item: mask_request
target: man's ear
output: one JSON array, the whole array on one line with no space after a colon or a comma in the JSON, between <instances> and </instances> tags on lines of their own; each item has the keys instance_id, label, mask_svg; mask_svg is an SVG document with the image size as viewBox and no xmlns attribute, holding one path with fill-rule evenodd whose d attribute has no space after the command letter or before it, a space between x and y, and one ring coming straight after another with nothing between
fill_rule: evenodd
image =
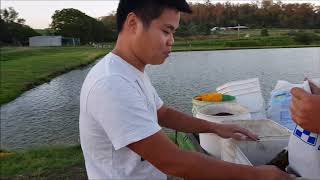
<instances>
[{"instance_id":1,"label":"man's ear","mask_svg":"<svg viewBox=\"0 0 320 180\"><path fill-rule=\"evenodd\" d=\"M136 33L137 28L138 24L138 18L135 13L131 12L130 12L127 17L125 24L126 24L126 28L127 28L129 32L134 33Z\"/></svg>"}]
</instances>

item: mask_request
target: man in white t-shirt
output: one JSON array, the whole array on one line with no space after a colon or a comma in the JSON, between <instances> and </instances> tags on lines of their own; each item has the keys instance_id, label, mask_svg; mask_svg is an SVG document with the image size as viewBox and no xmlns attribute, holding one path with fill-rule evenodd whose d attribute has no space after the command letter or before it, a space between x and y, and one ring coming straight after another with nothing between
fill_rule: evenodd
<instances>
[{"instance_id":1,"label":"man in white t-shirt","mask_svg":"<svg viewBox=\"0 0 320 180\"><path fill-rule=\"evenodd\" d=\"M95 65L88 74L83 84L80 99L80 133L81 145L85 160L86 168L89 179L166 179L167 174L190 179L277 179L290 179L289 175L272 166L251 167L244 165L239 165L217 160L209 156L194 152L189 152L181 150L162 132L161 127L165 127L185 132L200 133L214 133L224 138L242 139L244 137L254 140L258 140L255 135L246 130L234 125L221 125L192 117L165 106L150 82L144 70L147 64L155 65L162 64L169 55L174 41L173 35L179 24L180 12L191 13L191 9L185 0L120 0L117 12L117 23L119 35L114 50Z\"/></svg>"}]
</instances>

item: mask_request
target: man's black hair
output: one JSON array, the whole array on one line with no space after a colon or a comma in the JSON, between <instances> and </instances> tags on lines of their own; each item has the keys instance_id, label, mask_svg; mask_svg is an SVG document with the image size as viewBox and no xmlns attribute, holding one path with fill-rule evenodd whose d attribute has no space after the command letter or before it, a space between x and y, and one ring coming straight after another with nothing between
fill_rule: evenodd
<instances>
[{"instance_id":1,"label":"man's black hair","mask_svg":"<svg viewBox=\"0 0 320 180\"><path fill-rule=\"evenodd\" d=\"M181 12L190 13L192 13L192 11L186 0L120 0L117 10L117 29L119 33L123 30L123 25L127 17L130 12L134 12L141 20L143 23L146 28L150 25L151 21L161 16L162 13L165 8L175 9Z\"/></svg>"}]
</instances>

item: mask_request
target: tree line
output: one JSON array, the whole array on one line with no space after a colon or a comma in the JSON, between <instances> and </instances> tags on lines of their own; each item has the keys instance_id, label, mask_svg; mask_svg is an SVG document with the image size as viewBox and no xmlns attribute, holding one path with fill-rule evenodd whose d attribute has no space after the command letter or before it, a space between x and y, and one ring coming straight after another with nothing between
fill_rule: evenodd
<instances>
[{"instance_id":1,"label":"tree line","mask_svg":"<svg viewBox=\"0 0 320 180\"><path fill-rule=\"evenodd\" d=\"M94 42L102 42L115 41L117 34L110 29L111 25L109 23L105 24L100 20L91 17L80 11L76 9L70 8L60 10L56 10L52 16L52 21L49 28L41 31L41 34L35 30L28 26L24 24L25 20L17 16L20 14L11 7L5 9L1 9L0 30L0 45L28 45L29 36L30 37L42 35L57 35L67 37L80 38L81 44L86 44Z\"/></svg>"},{"instance_id":2,"label":"tree line","mask_svg":"<svg viewBox=\"0 0 320 180\"><path fill-rule=\"evenodd\" d=\"M186 36L204 34L210 34L210 29L214 27L224 27L242 25L252 28L282 28L305 29L320 29L320 6L316 6L308 3L297 3L285 4L280 1L273 4L268 1L264 1L262 4L254 3L237 4L227 3L212 3L208 0L204 3L191 3L190 5L193 11L193 14L182 14L181 17L180 26L176 34L178 36ZM113 33L116 33L116 25L115 14L110 14L110 15L99 18Z\"/></svg>"},{"instance_id":3,"label":"tree line","mask_svg":"<svg viewBox=\"0 0 320 180\"><path fill-rule=\"evenodd\" d=\"M247 26L250 28L282 28L305 29L320 29L320 6L316 6L307 3L301 4L284 4L279 1L274 4L266 1L261 4L256 3L246 4L218 3L212 3L209 0L205 3L196 3L190 4L194 14L182 14L179 28L175 35L182 37L196 35L203 35L210 34L210 29L214 27L221 27L241 25ZM102 42L115 41L117 36L116 23L116 18L115 13L105 16L97 18L91 17L76 9L70 8L66 9L58 10L52 15L52 22L49 28L45 31L45 35L61 35L67 37L71 37L80 38L81 44L86 44L92 42ZM18 17L18 13L12 8L1 10L0 31L1 29L0 39L0 43L18 44L26 44L30 36L40 35L28 26L24 25L25 20Z\"/></svg>"},{"instance_id":4,"label":"tree line","mask_svg":"<svg viewBox=\"0 0 320 180\"><path fill-rule=\"evenodd\" d=\"M320 6L316 6L307 3L299 4L284 4L280 2L273 4L265 0L261 5L257 3L238 4L224 3L225 4L219 3L213 4L208 1L204 4L197 3L191 5L194 13L190 15L183 14L181 19L180 28L178 34L182 35L186 35L204 33L208 33L208 28L217 27L235 26L239 24L253 28L283 28L306 29L320 28Z\"/></svg>"},{"instance_id":5,"label":"tree line","mask_svg":"<svg viewBox=\"0 0 320 180\"><path fill-rule=\"evenodd\" d=\"M27 45L28 43L28 38L34 36L41 35L28 26L23 23L25 23L25 19L21 18L18 17L19 15L20 14L11 7L10 7L6 9L1 9L0 13L1 17L0 22L0 45L5 45L9 44L14 45Z\"/></svg>"}]
</instances>

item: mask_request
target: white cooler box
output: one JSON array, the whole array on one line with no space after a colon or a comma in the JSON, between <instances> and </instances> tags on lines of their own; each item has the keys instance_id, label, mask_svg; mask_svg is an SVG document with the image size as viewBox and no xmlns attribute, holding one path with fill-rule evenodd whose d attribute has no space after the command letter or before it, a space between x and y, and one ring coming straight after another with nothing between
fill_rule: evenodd
<instances>
[{"instance_id":1,"label":"white cooler box","mask_svg":"<svg viewBox=\"0 0 320 180\"><path fill-rule=\"evenodd\" d=\"M290 135L290 130L282 126L271 120L246 121L244 120L235 120L226 122L229 123L236 124L250 130L258 135L259 135L260 141L238 141L231 139L226 139L222 140L221 157L222 160L234 163L248 165L263 165L267 163L272 160L275 156L288 146L288 143Z\"/></svg>"}]
</instances>

